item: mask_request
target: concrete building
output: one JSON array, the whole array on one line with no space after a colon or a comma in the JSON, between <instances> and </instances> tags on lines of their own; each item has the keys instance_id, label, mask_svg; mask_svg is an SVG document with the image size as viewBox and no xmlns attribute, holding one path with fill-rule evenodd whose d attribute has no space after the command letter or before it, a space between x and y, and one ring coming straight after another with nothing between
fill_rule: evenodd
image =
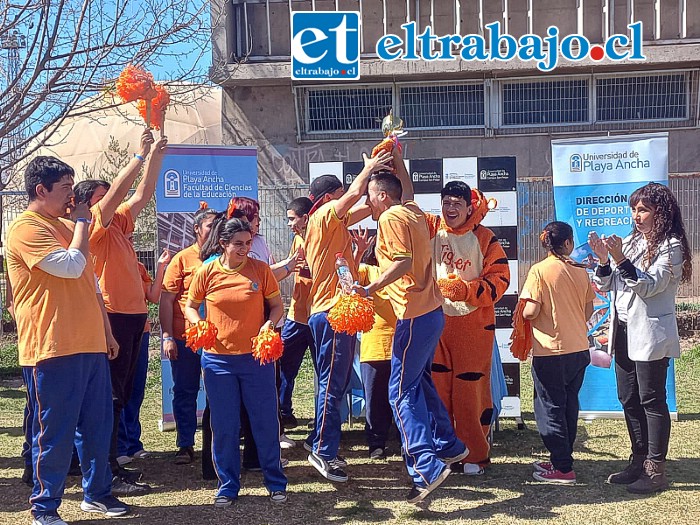
<instances>
[{"instance_id":1,"label":"concrete building","mask_svg":"<svg viewBox=\"0 0 700 525\"><path fill-rule=\"evenodd\" d=\"M516 156L518 179L525 183L534 179L546 185L551 176L550 141L554 138L669 130L669 170L680 191L698 187L699 179L687 179L700 170L698 107L700 51L700 2L689 0L274 0L212 0L214 32L212 79L223 87L222 132L224 143L258 145L261 187L297 187L308 182L308 163L322 161L356 161L380 139L379 122L391 107L410 131L405 140L408 159L456 156ZM486 24L499 20L504 31L516 37L530 32L545 37L548 26L557 25L562 35L580 33L594 43L603 43L611 34L628 33L627 24L642 21L645 61L616 63L609 60L564 61L551 73L541 73L532 62L379 61L374 48L379 37L389 33L404 34L401 25L414 20L420 32L430 24L435 34L484 34ZM307 10L361 11L361 80L342 84L293 82L290 73L290 12ZM538 210L524 211L536 222L552 211L546 196ZM521 243L521 269L528 270L527 243ZM693 190L687 193L695 201L684 203L684 210L697 210L698 198ZM698 223L696 212L685 220L690 225ZM691 295L700 295L697 282Z\"/></svg>"}]
</instances>

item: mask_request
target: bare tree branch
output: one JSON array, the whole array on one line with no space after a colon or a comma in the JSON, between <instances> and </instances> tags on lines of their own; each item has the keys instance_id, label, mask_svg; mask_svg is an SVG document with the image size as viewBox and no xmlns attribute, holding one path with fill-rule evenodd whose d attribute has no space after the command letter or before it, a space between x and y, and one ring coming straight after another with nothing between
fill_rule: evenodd
<instances>
[{"instance_id":1,"label":"bare tree branch","mask_svg":"<svg viewBox=\"0 0 700 525\"><path fill-rule=\"evenodd\" d=\"M201 84L207 80L201 64L209 58L208 49L212 22L208 1L199 0L0 0L0 134L0 190L7 186L13 166L30 156L50 138L69 115L87 115L96 110L94 96L101 93L107 97L107 105L118 106L117 101L109 99L117 76L127 64L132 63L146 67L173 63L168 81L182 90L192 89L192 84ZM187 65L183 65L180 49L170 47L184 43L192 49Z\"/></svg>"}]
</instances>

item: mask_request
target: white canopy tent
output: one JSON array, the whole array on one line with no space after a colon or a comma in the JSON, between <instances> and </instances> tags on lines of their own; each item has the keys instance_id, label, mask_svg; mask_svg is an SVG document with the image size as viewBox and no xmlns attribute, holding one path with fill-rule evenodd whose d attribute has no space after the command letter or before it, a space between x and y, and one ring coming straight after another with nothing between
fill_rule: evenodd
<instances>
[{"instance_id":1,"label":"white canopy tent","mask_svg":"<svg viewBox=\"0 0 700 525\"><path fill-rule=\"evenodd\" d=\"M115 107L107 107L83 116L68 116L55 133L50 136L44 145L37 150L36 155L54 155L75 168L77 179L83 178L83 165L98 179L101 168L107 161L106 153L112 138L116 140L121 148L129 147L129 151L136 152L145 123L137 111L135 102ZM221 144L221 89L217 87L207 87L203 86L188 89L182 93L172 95L165 121L165 131L170 144L203 144L214 145ZM101 96L92 98L97 106L111 106L111 97L107 100ZM13 182L11 189L22 189L22 177L18 176ZM153 131L158 138L159 132Z\"/></svg>"}]
</instances>

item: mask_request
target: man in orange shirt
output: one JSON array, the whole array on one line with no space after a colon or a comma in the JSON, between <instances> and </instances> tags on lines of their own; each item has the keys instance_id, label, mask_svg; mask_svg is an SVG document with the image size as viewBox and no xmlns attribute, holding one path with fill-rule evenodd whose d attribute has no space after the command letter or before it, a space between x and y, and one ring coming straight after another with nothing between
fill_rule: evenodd
<instances>
[{"instance_id":1,"label":"man in orange shirt","mask_svg":"<svg viewBox=\"0 0 700 525\"><path fill-rule=\"evenodd\" d=\"M390 157L389 153L370 159L363 154L365 165L363 169L345 193L341 182L334 175L324 175L314 180L310 186L310 197L314 204L310 215L305 242L305 255L311 271L310 308L309 324L316 347L316 368L319 386L314 429L306 442L305 448L311 450L307 460L323 476L331 481L346 482L348 477L344 470L346 463L338 455L341 430L340 404L348 381L353 357L355 337L333 331L327 319L328 312L337 301L339 280L335 266L336 254L341 253L348 263L351 273L356 276L349 225L363 219L368 214L350 213L350 209L362 198L370 175L375 171L384 168Z\"/></svg>"},{"instance_id":2,"label":"man in orange shirt","mask_svg":"<svg viewBox=\"0 0 700 525\"><path fill-rule=\"evenodd\" d=\"M128 401L132 392L141 339L147 316L147 308L135 251L129 239L134 230L134 221L154 194L167 139L163 137L156 145L153 155L147 164L146 172L133 194L126 202L122 203L133 184L154 141L151 131L147 129L141 136L141 149L119 173L111 185L103 180L88 180L79 182L74 189L76 202L89 204L93 218L90 228L90 253L101 288L113 332L121 350L118 357L110 363L114 409L110 462L114 476L112 482L112 492L121 495L139 495L151 492L148 485L137 483L140 473L118 466L118 433L121 411Z\"/></svg>"},{"instance_id":3,"label":"man in orange shirt","mask_svg":"<svg viewBox=\"0 0 700 525\"><path fill-rule=\"evenodd\" d=\"M280 380L279 393L280 414L283 426L292 429L298 425L292 406L292 395L295 381L307 348L311 351L312 359L315 353L314 341L308 324L309 312L309 306L308 302L311 283L311 278L309 266L305 263L302 269L295 274L293 292L289 307L288 316L282 329L281 335L285 351L279 361ZM309 216L313 203L306 197L300 197L290 202L287 208L288 225L294 234L294 238L290 250L290 257L294 255L300 247L303 248Z\"/></svg>"},{"instance_id":4,"label":"man in orange shirt","mask_svg":"<svg viewBox=\"0 0 700 525\"><path fill-rule=\"evenodd\" d=\"M104 308L100 300L88 248L89 211L85 205L78 205L73 212L75 223L63 218L72 201L74 170L54 157L39 157L31 161L25 172L25 184L30 206L10 226L7 237L7 266L13 293L14 310L18 333L19 361L26 379L33 418L32 429L33 492L30 500L34 525L65 525L58 513L75 442L83 467L84 511L119 516L127 513L129 508L111 495L111 476L108 461L110 426L103 423L110 420L112 409L108 358L116 358L118 347L111 333Z\"/></svg>"},{"instance_id":5,"label":"man in orange shirt","mask_svg":"<svg viewBox=\"0 0 700 525\"><path fill-rule=\"evenodd\" d=\"M383 172L371 176L368 187L368 199L373 219L378 220L376 255L382 272L378 279L363 287L355 284L356 291L366 297L385 287L397 319L392 349L389 397L401 436L408 471L414 481L407 498L408 503L417 503L423 500L447 478L450 472L449 465L466 457L468 450L456 436L445 407L439 397L431 377L431 366L436 347L443 329L442 297L433 276L430 236L425 215L412 199L411 182L403 166L398 163L397 170L404 182L391 173Z\"/></svg>"}]
</instances>

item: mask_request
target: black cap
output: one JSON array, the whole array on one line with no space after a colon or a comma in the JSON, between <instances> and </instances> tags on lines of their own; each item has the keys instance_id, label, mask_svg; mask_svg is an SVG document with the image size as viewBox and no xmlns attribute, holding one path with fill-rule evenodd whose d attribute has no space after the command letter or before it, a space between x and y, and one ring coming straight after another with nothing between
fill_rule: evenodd
<instances>
[{"instance_id":1,"label":"black cap","mask_svg":"<svg viewBox=\"0 0 700 525\"><path fill-rule=\"evenodd\" d=\"M343 186L341 181L334 175L322 175L311 182L309 189L309 197L316 205L326 194L335 192L336 191Z\"/></svg>"}]
</instances>

